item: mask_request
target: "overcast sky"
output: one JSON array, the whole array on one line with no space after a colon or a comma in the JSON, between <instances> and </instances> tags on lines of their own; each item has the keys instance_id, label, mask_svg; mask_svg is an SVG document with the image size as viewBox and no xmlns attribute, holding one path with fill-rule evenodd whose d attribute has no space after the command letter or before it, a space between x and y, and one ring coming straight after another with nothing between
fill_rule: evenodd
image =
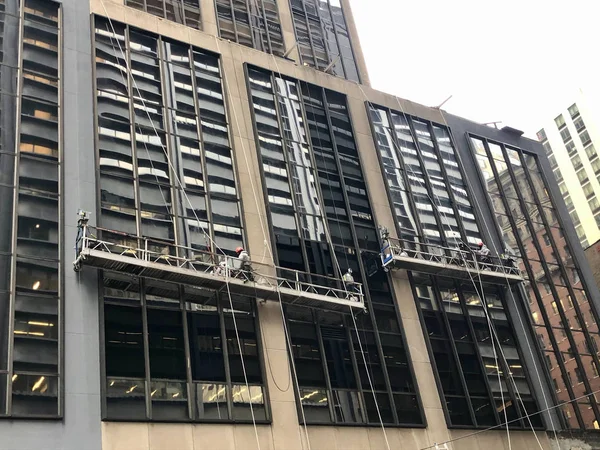
<instances>
[{"instance_id":1,"label":"overcast sky","mask_svg":"<svg viewBox=\"0 0 600 450\"><path fill-rule=\"evenodd\" d=\"M574 101L577 90L592 83L600 84L600 0L368 0L350 0L373 87L430 106L437 106L449 96L454 97L443 106L446 111L480 122L498 121L525 131L531 138L549 117L553 118Z\"/></svg>"}]
</instances>

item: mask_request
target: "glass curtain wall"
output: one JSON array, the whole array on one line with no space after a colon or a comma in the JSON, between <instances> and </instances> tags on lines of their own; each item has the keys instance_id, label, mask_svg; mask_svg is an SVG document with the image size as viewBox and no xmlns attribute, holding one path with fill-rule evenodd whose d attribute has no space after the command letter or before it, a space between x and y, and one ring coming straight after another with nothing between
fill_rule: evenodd
<instances>
[{"instance_id":1,"label":"glass curtain wall","mask_svg":"<svg viewBox=\"0 0 600 450\"><path fill-rule=\"evenodd\" d=\"M455 427L486 427L513 420L512 426L516 428L528 428L532 425L523 417L539 410L525 375L521 358L505 308L504 298L506 289L502 286L485 285L475 278L471 282L460 283L447 278L426 276L414 271L410 277L442 395L445 402L448 425ZM455 247L462 243L475 249L481 240L481 234L462 174L461 168L449 132L445 127L395 111L368 104L380 164L384 173L389 197L395 211L397 232L402 239L413 242ZM543 426L538 415L532 421L535 427Z\"/></svg>"},{"instance_id":2,"label":"glass curtain wall","mask_svg":"<svg viewBox=\"0 0 600 450\"><path fill-rule=\"evenodd\" d=\"M332 65L331 74L356 82L360 81L347 26L341 4L339 0L290 0L292 15L301 62L322 71Z\"/></svg>"},{"instance_id":3,"label":"glass curtain wall","mask_svg":"<svg viewBox=\"0 0 600 450\"><path fill-rule=\"evenodd\" d=\"M352 316L293 307L286 308L285 312L300 389L297 393L299 408L303 408L307 423L379 424L375 398L385 423L424 426L424 421L408 353L387 275L378 268L378 239L345 98L340 94L249 67L248 76L259 156L276 260L281 267L304 271L316 284L322 275L339 276L349 268L353 270L354 279L364 285L368 314L357 316L355 325Z\"/></svg>"},{"instance_id":4,"label":"glass curtain wall","mask_svg":"<svg viewBox=\"0 0 600 450\"><path fill-rule=\"evenodd\" d=\"M254 305L245 298L233 296L231 300L225 295L215 294L209 297L200 289L104 271L103 288L106 383L104 401L104 417L110 420L231 422L252 423L252 416L259 423L265 423L269 416L264 385L263 367L260 358L261 347Z\"/></svg>"},{"instance_id":5,"label":"glass curtain wall","mask_svg":"<svg viewBox=\"0 0 600 450\"><path fill-rule=\"evenodd\" d=\"M240 203L218 58L212 54L130 27L97 17L95 21L95 47L97 134L101 236L113 242L138 245L138 237L153 238L157 250L165 255L207 250L235 255L234 249L244 243ZM105 382L104 416L116 420L251 421L250 404L258 421L267 420L259 342L252 298L234 298L234 307L211 291L104 273ZM242 354L251 387L246 387L241 366ZM235 313L240 341L239 345L233 322ZM214 360L215 367L204 366ZM188 246L186 250L174 246Z\"/></svg>"},{"instance_id":6,"label":"glass curtain wall","mask_svg":"<svg viewBox=\"0 0 600 450\"><path fill-rule=\"evenodd\" d=\"M202 31L201 11L200 4L201 0L125 0L125 5L165 19L197 29Z\"/></svg>"},{"instance_id":7,"label":"glass curtain wall","mask_svg":"<svg viewBox=\"0 0 600 450\"><path fill-rule=\"evenodd\" d=\"M519 256L518 261L526 280L524 285L533 322L540 346L544 350L547 369L551 375L558 400L564 402L584 397L561 407L565 421L570 428L598 429L598 406L594 395L584 396L600 389L600 380L598 376L598 320L595 310L588 301L578 268L575 264L543 179L537 158L518 149L472 135L470 141L480 168L483 180L507 247L512 247Z\"/></svg>"},{"instance_id":8,"label":"glass curtain wall","mask_svg":"<svg viewBox=\"0 0 600 450\"><path fill-rule=\"evenodd\" d=\"M60 4L50 1L28 0L20 1L0 0L0 103L0 215L2 234L0 238L0 416L54 418L61 417L63 409L61 388L62 364L62 346L60 260L60 240L61 196L60 177L62 149L61 145L60 102L61 96L60 33L61 15Z\"/></svg>"},{"instance_id":9,"label":"glass curtain wall","mask_svg":"<svg viewBox=\"0 0 600 450\"><path fill-rule=\"evenodd\" d=\"M276 0L216 0L216 5L220 37L278 56L283 56L285 51L277 4Z\"/></svg>"}]
</instances>

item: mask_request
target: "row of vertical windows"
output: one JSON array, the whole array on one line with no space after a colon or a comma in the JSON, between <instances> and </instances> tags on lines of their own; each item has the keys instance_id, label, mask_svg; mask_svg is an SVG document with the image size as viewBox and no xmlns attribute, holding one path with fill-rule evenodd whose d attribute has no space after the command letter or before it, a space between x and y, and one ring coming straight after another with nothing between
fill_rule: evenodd
<instances>
[{"instance_id":1,"label":"row of vertical windows","mask_svg":"<svg viewBox=\"0 0 600 450\"><path fill-rule=\"evenodd\" d=\"M197 29L202 30L202 26L200 4L200 0L125 0L125 5L136 9L141 10L153 15Z\"/></svg>"},{"instance_id":2,"label":"row of vertical windows","mask_svg":"<svg viewBox=\"0 0 600 450\"><path fill-rule=\"evenodd\" d=\"M96 90L101 202L101 223L104 228L160 240L166 247L157 251L175 251L169 244L185 245L200 250L208 250L213 240L219 248L230 253L244 241L237 186L222 88L218 58L187 46L164 41L150 34L99 19L96 23ZM112 239L123 240L118 234Z\"/></svg>"},{"instance_id":3,"label":"row of vertical windows","mask_svg":"<svg viewBox=\"0 0 600 450\"><path fill-rule=\"evenodd\" d=\"M178 44L124 25L96 18L95 30L96 93L100 204L100 222L108 239L126 244L141 235L162 243L154 250L170 255L181 250L174 245L183 245L197 251L218 250L231 254L244 242L239 197L218 57L183 44ZM255 317L250 298L234 299L234 308L213 292L104 273L105 378L104 416L109 419L200 421L205 420L243 421L268 419ZM237 341L234 319L240 336L241 348ZM245 386L243 359L249 386Z\"/></svg>"},{"instance_id":4,"label":"row of vertical windows","mask_svg":"<svg viewBox=\"0 0 600 450\"><path fill-rule=\"evenodd\" d=\"M115 420L224 421L249 422L253 418L259 422L268 420L261 362L259 356L261 351L253 302L247 298L221 296L195 288L105 272L103 288L106 386L104 400L104 417Z\"/></svg>"},{"instance_id":5,"label":"row of vertical windows","mask_svg":"<svg viewBox=\"0 0 600 450\"><path fill-rule=\"evenodd\" d=\"M62 337L60 322L61 289L59 271L60 190L59 186L60 158L59 125L60 73L59 53L60 31L60 5L49 0L0 1L0 42L2 46L0 66L0 96L2 103L0 115L0 210L2 235L0 239L0 415L21 416L57 417L61 415L61 364L59 359ZM16 228L12 232L13 210L16 214ZM11 274L14 279L15 290L10 292ZM18 123L16 115L17 104L21 112ZM16 89L18 80L21 87L20 94ZM20 33L23 41L17 41Z\"/></svg>"},{"instance_id":6,"label":"row of vertical windows","mask_svg":"<svg viewBox=\"0 0 600 450\"><path fill-rule=\"evenodd\" d=\"M536 158L517 149L476 137L471 137L471 142L480 167L484 167L482 176L498 220L498 224L506 242L511 246L519 249L518 263L525 276L525 292L529 300L532 320L545 352L549 370L556 384L556 394L560 402L568 402L600 388L600 380L596 374L599 363L596 348L600 338L596 314L589 302L569 247L551 202ZM598 406L593 398L584 398L562 407L564 417L570 428L594 428L598 415ZM576 373L580 374L584 382L579 382Z\"/></svg>"},{"instance_id":7,"label":"row of vertical windows","mask_svg":"<svg viewBox=\"0 0 600 450\"><path fill-rule=\"evenodd\" d=\"M276 0L216 0L219 33L222 38L282 57L285 50Z\"/></svg>"},{"instance_id":8,"label":"row of vertical windows","mask_svg":"<svg viewBox=\"0 0 600 450\"><path fill-rule=\"evenodd\" d=\"M299 49L301 62L320 70L324 70L332 65L331 73L352 81L360 82L359 76L347 26L339 0L290 0L292 12L292 17Z\"/></svg>"},{"instance_id":9,"label":"row of vertical windows","mask_svg":"<svg viewBox=\"0 0 600 450\"><path fill-rule=\"evenodd\" d=\"M303 271L315 282L326 282L322 276L338 277L350 267L356 281L363 283L369 314L357 317L356 322L338 313L325 313L290 307L285 312L299 384L299 416L303 412L308 423L379 423L377 404L385 424L423 425L423 418L405 342L387 275L378 269L378 240L345 97L318 87L273 75L250 67L248 73L257 141L275 256L284 276L287 268Z\"/></svg>"},{"instance_id":10,"label":"row of vertical windows","mask_svg":"<svg viewBox=\"0 0 600 450\"><path fill-rule=\"evenodd\" d=\"M291 0L292 17L302 63L323 70L331 66L330 73L359 83L359 76L350 40L348 29L339 0ZM215 0L219 35L225 39L282 57L286 53L276 0ZM126 5L175 22L201 30L202 26L199 0L125 0Z\"/></svg>"},{"instance_id":11,"label":"row of vertical windows","mask_svg":"<svg viewBox=\"0 0 600 450\"><path fill-rule=\"evenodd\" d=\"M538 411L504 308L501 290L493 287L457 285L450 279L424 276L412 273L411 277L415 298L420 309L425 336L428 342L445 405L449 426L474 427L485 427L516 419L512 426L527 428L531 426L527 420L518 418ZM396 215L397 230L401 238L414 243L429 243L453 247L465 242L475 248L482 239L451 137L447 129L394 111L369 105L376 145ZM532 425L542 426L538 417Z\"/></svg>"},{"instance_id":12,"label":"row of vertical windows","mask_svg":"<svg viewBox=\"0 0 600 450\"><path fill-rule=\"evenodd\" d=\"M458 159L449 133L446 128L417 119L398 112L369 105L370 116L374 131L377 149L396 217L397 230L400 238L411 242L456 247L462 242L475 248L481 240L481 236L473 208L467 193L467 188L462 177Z\"/></svg>"},{"instance_id":13,"label":"row of vertical windows","mask_svg":"<svg viewBox=\"0 0 600 450\"><path fill-rule=\"evenodd\" d=\"M450 426L487 427L510 421L513 428L543 427L541 417L536 414L529 419L525 416L538 412L539 408L534 398L507 313L504 306L504 290L491 286L470 286L466 284L457 284L450 279L422 276L412 273L411 278L422 321L445 402Z\"/></svg>"}]
</instances>

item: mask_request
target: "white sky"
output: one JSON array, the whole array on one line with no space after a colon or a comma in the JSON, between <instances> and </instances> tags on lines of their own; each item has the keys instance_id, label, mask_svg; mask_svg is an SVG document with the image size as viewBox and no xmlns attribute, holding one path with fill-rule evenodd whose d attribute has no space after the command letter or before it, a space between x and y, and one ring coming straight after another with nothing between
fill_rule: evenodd
<instances>
[{"instance_id":1,"label":"white sky","mask_svg":"<svg viewBox=\"0 0 600 450\"><path fill-rule=\"evenodd\" d=\"M600 0L350 0L373 87L429 106L437 106L451 94L453 98L442 107L447 111L479 122L499 121L524 131L531 137L549 119L553 118L574 101L577 90L593 83L600 86Z\"/></svg>"}]
</instances>

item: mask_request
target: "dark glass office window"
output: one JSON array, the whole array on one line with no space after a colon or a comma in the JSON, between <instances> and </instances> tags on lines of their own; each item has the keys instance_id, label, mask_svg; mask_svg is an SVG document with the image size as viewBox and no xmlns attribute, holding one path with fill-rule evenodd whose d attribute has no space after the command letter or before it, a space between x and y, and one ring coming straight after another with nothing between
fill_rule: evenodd
<instances>
[{"instance_id":1,"label":"dark glass office window","mask_svg":"<svg viewBox=\"0 0 600 450\"><path fill-rule=\"evenodd\" d=\"M136 235L153 239L152 250L165 255L174 255L174 245L184 245L200 251L213 250L233 254L235 248L243 244L243 230L240 214L239 196L230 139L218 58L184 44L164 40L156 35L98 18L96 22L96 36L95 45L97 122L101 201L100 221L105 228L125 233L130 236L110 235L111 239L125 245Z\"/></svg>"},{"instance_id":2,"label":"dark glass office window","mask_svg":"<svg viewBox=\"0 0 600 450\"><path fill-rule=\"evenodd\" d=\"M172 285L105 271L103 281L105 373L105 417L112 420L149 420L190 421L216 420L248 422L252 420L251 403L255 420L264 421L268 419L265 405L260 343L257 335L256 322L252 299L237 297L232 299L236 310L230 309L227 294L219 302L216 295L192 287ZM150 409L146 405L146 399L150 400ZM186 361L190 361L189 370Z\"/></svg>"},{"instance_id":3,"label":"dark glass office window","mask_svg":"<svg viewBox=\"0 0 600 450\"><path fill-rule=\"evenodd\" d=\"M0 348L0 416L55 418L62 416L62 368L60 357L63 343L60 310L62 288L59 274L61 198L59 187L61 155L59 108L62 68L58 57L61 30L59 20L60 4L51 1L29 0L3 2L0 15L0 92L0 221ZM21 92L16 91L17 83L21 84ZM13 205L15 190L17 204ZM15 113L20 106L20 117ZM11 281L15 287L11 293Z\"/></svg>"},{"instance_id":4,"label":"dark glass office window","mask_svg":"<svg viewBox=\"0 0 600 450\"><path fill-rule=\"evenodd\" d=\"M574 261L571 257L570 244L566 239L548 192L537 157L514 148L471 135L470 141L475 152L490 197L506 208L505 229L518 236L517 242L520 252L519 264L527 278L525 285L529 298L532 320L546 352L550 374L555 381L556 393L559 402L569 402L587 392L598 390L598 378L593 375L593 369L598 363L598 355L594 351L590 356L588 349L594 346L593 338L598 329L596 312L588 307ZM574 403L565 419L570 426L585 428L593 426L590 417L598 417L599 406L593 401L585 405ZM579 297L582 301L572 301Z\"/></svg>"},{"instance_id":5,"label":"dark glass office window","mask_svg":"<svg viewBox=\"0 0 600 450\"><path fill-rule=\"evenodd\" d=\"M171 21L197 29L202 30L201 12L200 5L200 0L125 0L125 5Z\"/></svg>"},{"instance_id":6,"label":"dark glass office window","mask_svg":"<svg viewBox=\"0 0 600 450\"><path fill-rule=\"evenodd\" d=\"M352 81L360 82L349 33L342 8L338 0L291 0L292 19L294 24L301 62L321 70L327 69L333 74Z\"/></svg>"},{"instance_id":7,"label":"dark glass office window","mask_svg":"<svg viewBox=\"0 0 600 450\"><path fill-rule=\"evenodd\" d=\"M314 313L291 307L284 312L292 343L291 351L298 376L299 389L297 393L300 421L303 413L308 423L380 423L374 403L376 397L384 423L422 425L423 421L409 357L387 275L379 270L377 233L358 154L345 97L340 94L249 67L248 73L262 174L266 188L265 199L273 232L273 248L282 276L298 276L312 279L313 283L339 285L340 274L351 267L355 281L363 283L370 314L358 316L356 324L349 317L338 313Z\"/></svg>"},{"instance_id":8,"label":"dark glass office window","mask_svg":"<svg viewBox=\"0 0 600 450\"><path fill-rule=\"evenodd\" d=\"M220 37L282 57L285 51L277 4L276 0L253 0L248 2L236 0L216 0L217 13Z\"/></svg>"}]
</instances>

